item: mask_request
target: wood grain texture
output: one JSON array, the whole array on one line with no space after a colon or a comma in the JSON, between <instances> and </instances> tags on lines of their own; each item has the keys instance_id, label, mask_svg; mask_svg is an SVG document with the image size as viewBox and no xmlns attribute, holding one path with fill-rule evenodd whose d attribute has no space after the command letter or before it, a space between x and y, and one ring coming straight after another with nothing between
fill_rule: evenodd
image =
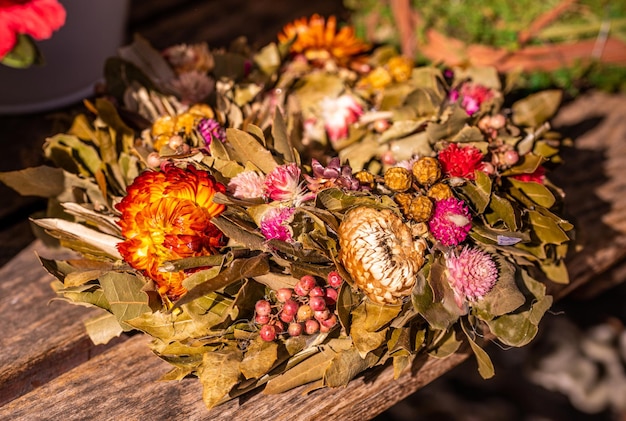
<instances>
[{"instance_id":1,"label":"wood grain texture","mask_svg":"<svg viewBox=\"0 0 626 421\"><path fill-rule=\"evenodd\" d=\"M258 394L248 395L208 412L201 401L201 387L197 379L186 379L181 382L156 382L169 369L169 365L152 355L147 346L148 337L137 335L103 347L90 345L81 323L90 313L87 309L58 302L47 303L54 295L49 286L51 279L38 264L34 252L41 244L35 243L0 270L0 312L8 322L8 330L3 336L0 357L0 401L6 403L0 409L0 419L90 419L103 417L109 419L234 419L319 419L319 414L327 414L333 419L357 420L371 418L418 389L467 358L467 353L461 353L444 360L422 359L415 369L394 382L391 367L368 371L343 389L314 391L303 405L302 388L275 397ZM624 277L622 269L626 254L626 179L621 175L626 164L626 100L625 96L591 93L565 105L553 124L573 139L575 148L564 151L565 163L551 177L567 194L568 212L577 220L583 249L568 261L573 287L552 288L561 297L584 284L592 285L597 276L609 270L612 278ZM613 279L612 284L624 280Z\"/></svg>"}]
</instances>

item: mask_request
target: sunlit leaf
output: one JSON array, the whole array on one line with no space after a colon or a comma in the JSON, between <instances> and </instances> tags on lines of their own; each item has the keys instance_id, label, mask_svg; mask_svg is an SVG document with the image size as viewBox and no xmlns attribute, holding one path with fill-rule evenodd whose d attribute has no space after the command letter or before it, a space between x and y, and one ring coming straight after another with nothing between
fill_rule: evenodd
<instances>
[{"instance_id":1,"label":"sunlit leaf","mask_svg":"<svg viewBox=\"0 0 626 421\"><path fill-rule=\"evenodd\" d=\"M105 296L110 304L110 309L126 332L133 328L125 322L147 312L152 312L148 304L148 296L142 289L145 285L144 281L136 276L129 273L123 273L110 272L100 277L99 281Z\"/></svg>"},{"instance_id":2,"label":"sunlit leaf","mask_svg":"<svg viewBox=\"0 0 626 421\"><path fill-rule=\"evenodd\" d=\"M242 359L242 353L235 345L211 352L203 353L203 362L198 371L198 376L203 386L203 400L208 409L212 408L218 404L221 400L227 396L230 391L239 381L241 376L239 366Z\"/></svg>"},{"instance_id":3,"label":"sunlit leaf","mask_svg":"<svg viewBox=\"0 0 626 421\"><path fill-rule=\"evenodd\" d=\"M272 367L277 359L278 353L278 344L275 342L270 342L262 340L259 336L257 339L251 342L244 355L244 357L239 366L241 372L246 379L257 378L267 373Z\"/></svg>"}]
</instances>

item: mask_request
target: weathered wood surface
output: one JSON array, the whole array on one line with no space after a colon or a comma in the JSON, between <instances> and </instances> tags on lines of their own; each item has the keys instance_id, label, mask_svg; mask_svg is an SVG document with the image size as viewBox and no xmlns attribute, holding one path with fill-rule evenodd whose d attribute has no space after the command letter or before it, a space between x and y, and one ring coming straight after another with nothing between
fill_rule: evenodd
<instances>
[{"instance_id":1,"label":"weathered wood surface","mask_svg":"<svg viewBox=\"0 0 626 421\"><path fill-rule=\"evenodd\" d=\"M156 382L169 369L169 365L152 355L147 346L148 339L142 335L123 338L105 347L91 345L84 332L81 322L92 314L88 309L59 302L46 303L55 296L49 286L51 279L38 264L34 251L42 246L36 242L0 270L0 311L7 327L2 336L0 359L0 403L0 419L84 419L104 417L108 419L166 419L175 417L185 419L319 419L320 413L331 419L368 419L383 411L467 358L467 352L442 360L422 358L413 370L394 381L392 367L366 372L345 388L315 391L304 400L301 395L303 388L277 396L254 394L232 401L209 412L202 404L200 383L195 379L186 379L181 382ZM556 127L573 138L576 148L564 152L565 164L550 177L565 189L569 213L577 220L584 248L570 259L568 266L572 277L571 287L554 289L560 297L581 286L603 288L598 275L608 273L609 285L623 281L626 249L626 179L622 175L626 162L626 100L625 96L590 93L564 106L554 122ZM42 255L52 257L44 248Z\"/></svg>"}]
</instances>

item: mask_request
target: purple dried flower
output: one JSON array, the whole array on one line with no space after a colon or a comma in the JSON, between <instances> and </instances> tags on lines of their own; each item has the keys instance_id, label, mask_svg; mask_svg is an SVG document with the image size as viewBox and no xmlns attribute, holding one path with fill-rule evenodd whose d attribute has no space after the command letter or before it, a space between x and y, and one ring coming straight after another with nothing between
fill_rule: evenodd
<instances>
[{"instance_id":1,"label":"purple dried flower","mask_svg":"<svg viewBox=\"0 0 626 421\"><path fill-rule=\"evenodd\" d=\"M317 159L312 159L312 164L313 176L305 175L304 177L308 184L308 189L313 192L317 192L326 188L337 187L349 190L359 190L361 187L359 181L353 177L350 165L341 165L339 157L333 157L325 168Z\"/></svg>"},{"instance_id":2,"label":"purple dried flower","mask_svg":"<svg viewBox=\"0 0 626 421\"><path fill-rule=\"evenodd\" d=\"M455 293L455 298L460 307L465 300L472 301L477 301L484 297L493 287L497 281L498 271L495 262L489 254L479 249L475 248L464 247L458 256L451 256L447 257L446 261L449 277L449 282Z\"/></svg>"},{"instance_id":3,"label":"purple dried flower","mask_svg":"<svg viewBox=\"0 0 626 421\"><path fill-rule=\"evenodd\" d=\"M277 239L282 241L293 242L293 235L289 223L296 209L292 207L279 207L277 208L272 208L266 212L262 219L260 226L261 231L267 240L273 239Z\"/></svg>"},{"instance_id":4,"label":"purple dried flower","mask_svg":"<svg viewBox=\"0 0 626 421\"><path fill-rule=\"evenodd\" d=\"M226 137L224 128L215 119L207 118L203 118L198 124L197 128L200 133L204 139L206 146L209 146L213 140L218 140L225 143Z\"/></svg>"},{"instance_id":5,"label":"purple dried flower","mask_svg":"<svg viewBox=\"0 0 626 421\"><path fill-rule=\"evenodd\" d=\"M469 209L463 201L454 197L450 197L436 202L434 212L429 222L429 227L433 236L445 246L455 246L465 239L471 228L471 217Z\"/></svg>"}]
</instances>

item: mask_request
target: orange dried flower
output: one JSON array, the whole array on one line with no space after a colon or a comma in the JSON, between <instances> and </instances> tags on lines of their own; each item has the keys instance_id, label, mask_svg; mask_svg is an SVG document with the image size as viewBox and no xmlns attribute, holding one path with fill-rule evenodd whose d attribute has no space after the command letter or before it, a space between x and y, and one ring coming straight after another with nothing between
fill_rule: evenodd
<instances>
[{"instance_id":1,"label":"orange dried flower","mask_svg":"<svg viewBox=\"0 0 626 421\"><path fill-rule=\"evenodd\" d=\"M190 167L182 169L169 164L161 172L147 171L139 175L127 189L127 194L116 207L122 213L119 222L125 240L118 244L118 249L124 260L136 269L155 281L162 296L175 300L186 292L182 282L186 275L183 271L175 272L162 272L158 269L165 261L212 254L216 249L224 244L224 235L211 223L211 219L224 211L224 205L212 202L216 192L224 192L226 187L217 182L209 173Z\"/></svg>"},{"instance_id":2,"label":"orange dried flower","mask_svg":"<svg viewBox=\"0 0 626 421\"><path fill-rule=\"evenodd\" d=\"M289 50L294 53L303 54L308 60L316 62L324 62L333 58L336 62L344 64L351 58L367 50L369 45L358 39L354 33L354 28L345 25L337 32L337 25L335 16L331 16L327 19L315 13L308 19L304 17L286 25L278 36L279 43L287 43L295 39Z\"/></svg>"}]
</instances>

